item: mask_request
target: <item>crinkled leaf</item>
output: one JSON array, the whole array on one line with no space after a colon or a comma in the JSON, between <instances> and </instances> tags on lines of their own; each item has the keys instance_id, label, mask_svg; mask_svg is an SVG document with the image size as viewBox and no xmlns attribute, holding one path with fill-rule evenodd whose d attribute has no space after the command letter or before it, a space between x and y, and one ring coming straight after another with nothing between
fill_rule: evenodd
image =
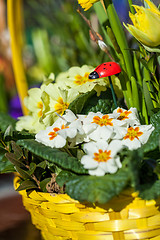
<instances>
[{"instance_id":1,"label":"crinkled leaf","mask_svg":"<svg viewBox=\"0 0 160 240\"><path fill-rule=\"evenodd\" d=\"M153 154L159 155L160 141L160 110L159 112L153 115L152 116L150 120L150 122L155 128L150 137L149 138L148 142L143 146L143 149L145 153L150 153L152 156L153 158ZM157 152L156 150L157 148Z\"/></svg>"},{"instance_id":2,"label":"crinkled leaf","mask_svg":"<svg viewBox=\"0 0 160 240\"><path fill-rule=\"evenodd\" d=\"M142 187L138 190L140 191L139 196L144 199L148 200L157 199L160 195L160 180L158 180L153 183L147 183L141 186Z\"/></svg>"},{"instance_id":3,"label":"crinkled leaf","mask_svg":"<svg viewBox=\"0 0 160 240\"><path fill-rule=\"evenodd\" d=\"M92 176L78 176L74 177L69 181L66 184L66 191L71 197L80 201L97 202L103 204L107 202L112 198L117 195L128 185L129 179L129 175L127 169L120 169L116 174L106 175L102 177Z\"/></svg>"},{"instance_id":4,"label":"crinkled leaf","mask_svg":"<svg viewBox=\"0 0 160 240\"><path fill-rule=\"evenodd\" d=\"M20 185L16 190L17 191L25 190L29 190L38 189L38 188L37 184L33 181L29 180L24 180L26 181L22 181Z\"/></svg>"},{"instance_id":5,"label":"crinkled leaf","mask_svg":"<svg viewBox=\"0 0 160 240\"><path fill-rule=\"evenodd\" d=\"M77 176L76 175L68 171L61 171L56 178L56 181L60 187L63 187L65 183L69 181L73 176Z\"/></svg>"},{"instance_id":6,"label":"crinkled leaf","mask_svg":"<svg viewBox=\"0 0 160 240\"><path fill-rule=\"evenodd\" d=\"M89 98L84 107L82 111L83 114L88 114L90 112L98 112L98 111L103 113L104 114L112 112L115 108L110 89L106 89L108 90L106 92L102 92L100 96L98 98L96 94Z\"/></svg>"},{"instance_id":7,"label":"crinkled leaf","mask_svg":"<svg viewBox=\"0 0 160 240\"><path fill-rule=\"evenodd\" d=\"M17 143L27 149L31 152L38 156L43 158L44 159L57 165L63 169L69 170L77 173L82 174L87 173L88 171L84 169L82 165L75 157L71 157L65 152L63 152L58 149L52 148L44 145L32 139L27 139L29 140L19 140Z\"/></svg>"},{"instance_id":8,"label":"crinkled leaf","mask_svg":"<svg viewBox=\"0 0 160 240\"><path fill-rule=\"evenodd\" d=\"M78 113L82 113L81 112L86 103L89 98L95 94L95 91L93 90L90 92L88 92L83 94L78 97L69 105L69 109L76 114Z\"/></svg>"},{"instance_id":9,"label":"crinkled leaf","mask_svg":"<svg viewBox=\"0 0 160 240\"><path fill-rule=\"evenodd\" d=\"M0 130L1 128L2 132L5 132L8 127L8 126L12 126L13 130L15 129L16 120L12 118L7 114L3 113L0 113Z\"/></svg>"},{"instance_id":10,"label":"crinkled leaf","mask_svg":"<svg viewBox=\"0 0 160 240\"><path fill-rule=\"evenodd\" d=\"M137 149L139 150L127 151L127 155L125 159L126 161L127 159L127 162L130 174L131 181L132 187L136 188L134 189L138 188L138 187L140 183L140 178L139 174L140 170L140 166L143 159L143 151L141 149Z\"/></svg>"},{"instance_id":11,"label":"crinkled leaf","mask_svg":"<svg viewBox=\"0 0 160 240\"><path fill-rule=\"evenodd\" d=\"M93 112L97 113L95 112L100 112L104 114L111 113L114 109L115 108L114 105L113 101L108 99L99 99L96 105L90 108L89 109L89 105L85 110L87 115L89 112Z\"/></svg>"}]
</instances>

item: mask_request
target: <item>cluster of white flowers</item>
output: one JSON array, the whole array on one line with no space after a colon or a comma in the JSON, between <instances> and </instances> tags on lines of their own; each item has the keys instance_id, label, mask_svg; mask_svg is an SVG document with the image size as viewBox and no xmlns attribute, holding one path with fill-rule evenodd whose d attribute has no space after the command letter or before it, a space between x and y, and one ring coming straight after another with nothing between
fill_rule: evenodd
<instances>
[{"instance_id":1,"label":"cluster of white flowers","mask_svg":"<svg viewBox=\"0 0 160 240\"><path fill-rule=\"evenodd\" d=\"M115 173L122 166L120 160L119 156L117 154L122 148L127 147L131 150L136 149L140 147L147 142L148 139L154 128L152 125L141 125L138 116L136 108L131 108L128 110L119 107L112 112L114 113L107 114L103 114L100 112L95 113L91 112L87 115L76 115L71 111L67 109L66 114L59 118L52 126L48 127L44 130L38 132L35 137L37 141L42 143L53 148L74 147L81 144L84 154L81 159L81 163L83 164L84 168L88 169L90 175L102 176L106 173Z\"/></svg>"}]
</instances>

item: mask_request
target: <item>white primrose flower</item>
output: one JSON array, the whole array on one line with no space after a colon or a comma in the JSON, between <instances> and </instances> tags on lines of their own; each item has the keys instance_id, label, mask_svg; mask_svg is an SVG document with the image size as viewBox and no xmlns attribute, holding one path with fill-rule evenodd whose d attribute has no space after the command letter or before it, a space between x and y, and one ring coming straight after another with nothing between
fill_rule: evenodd
<instances>
[{"instance_id":1,"label":"white primrose flower","mask_svg":"<svg viewBox=\"0 0 160 240\"><path fill-rule=\"evenodd\" d=\"M59 133L60 131L61 130L67 128L66 125L66 121L59 118L52 126L48 127L44 130L39 131L35 136L35 140L42 143L47 146L49 146L53 148L61 148L65 146L66 142L66 136L64 133L62 137Z\"/></svg>"},{"instance_id":2,"label":"white primrose flower","mask_svg":"<svg viewBox=\"0 0 160 240\"><path fill-rule=\"evenodd\" d=\"M112 118L112 114L106 114L104 115L100 112L95 113L91 112L83 119L83 128L87 136L91 139L97 141L97 139L99 139L108 140L112 138L118 133L115 132L119 132L118 129L122 124L121 121L117 120ZM122 138L122 136L119 137Z\"/></svg>"},{"instance_id":3,"label":"white primrose flower","mask_svg":"<svg viewBox=\"0 0 160 240\"><path fill-rule=\"evenodd\" d=\"M132 107L128 110L121 108L118 107L118 108L113 111L113 118L114 118L121 121L124 125L125 126L129 126L140 125L140 123L137 110L136 108L132 108Z\"/></svg>"},{"instance_id":4,"label":"white primrose flower","mask_svg":"<svg viewBox=\"0 0 160 240\"><path fill-rule=\"evenodd\" d=\"M83 135L85 134L83 128L81 120L76 117L76 116L71 110L67 109L65 114L61 117L67 122L67 125L66 125L68 128L61 130L60 133L61 135L66 134L67 134L67 138L68 137L71 139L76 138L74 139L79 138L79 135L81 135L80 138L83 139ZM83 141L81 139L81 141L79 143ZM76 141L75 142L76 144Z\"/></svg>"},{"instance_id":5,"label":"white primrose flower","mask_svg":"<svg viewBox=\"0 0 160 240\"><path fill-rule=\"evenodd\" d=\"M130 127L127 129L127 133L126 134L123 138L122 143L123 145L128 147L131 150L136 149L140 147L148 141L149 137L154 129L155 128L151 125L139 125L141 126Z\"/></svg>"},{"instance_id":6,"label":"white primrose flower","mask_svg":"<svg viewBox=\"0 0 160 240\"><path fill-rule=\"evenodd\" d=\"M46 128L46 130L43 130L37 133L36 136L36 140L48 146L55 148L60 148L64 147L66 143L66 139L73 139L77 137L79 135L77 134L83 135L84 133L82 126L82 124L80 120L76 118L76 116L69 110L67 110L67 113L58 119L52 126ZM74 141L76 145L76 141L74 139Z\"/></svg>"},{"instance_id":7,"label":"white primrose flower","mask_svg":"<svg viewBox=\"0 0 160 240\"><path fill-rule=\"evenodd\" d=\"M100 140L102 141L94 142L92 141L88 143L84 144L83 150L84 150L87 155L85 155L81 158L81 162L84 166L84 168L89 170L89 174L91 175L102 176L106 174L104 173L111 173L111 174L115 173L118 169L122 167L119 156L117 156L117 154L122 148L122 141L118 140L113 140L109 145L106 141Z\"/></svg>"}]
</instances>

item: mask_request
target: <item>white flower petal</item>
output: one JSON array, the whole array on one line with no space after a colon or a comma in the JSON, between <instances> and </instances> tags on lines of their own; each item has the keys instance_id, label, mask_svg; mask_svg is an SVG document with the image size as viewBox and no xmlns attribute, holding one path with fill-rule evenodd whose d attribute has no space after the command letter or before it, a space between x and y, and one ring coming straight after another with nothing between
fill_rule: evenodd
<instances>
[{"instance_id":1,"label":"white flower petal","mask_svg":"<svg viewBox=\"0 0 160 240\"><path fill-rule=\"evenodd\" d=\"M123 139L122 142L123 145L128 147L130 149L128 150L133 150L141 147L141 144L139 140L135 138L135 139L131 141L130 139Z\"/></svg>"},{"instance_id":2,"label":"white flower petal","mask_svg":"<svg viewBox=\"0 0 160 240\"><path fill-rule=\"evenodd\" d=\"M103 169L99 168L98 168L94 170L90 170L88 171L90 175L99 176L104 176L105 175L105 171Z\"/></svg>"}]
</instances>

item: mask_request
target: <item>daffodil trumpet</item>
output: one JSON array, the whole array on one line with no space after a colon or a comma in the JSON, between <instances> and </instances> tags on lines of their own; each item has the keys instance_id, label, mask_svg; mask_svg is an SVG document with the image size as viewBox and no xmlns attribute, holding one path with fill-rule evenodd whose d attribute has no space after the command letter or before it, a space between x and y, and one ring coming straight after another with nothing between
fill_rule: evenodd
<instances>
[{"instance_id":1,"label":"daffodil trumpet","mask_svg":"<svg viewBox=\"0 0 160 240\"><path fill-rule=\"evenodd\" d=\"M129 24L127 24L127 26L124 24L127 29L148 51L153 51L160 52L160 12L158 8L151 2L148 0L144 1L148 4L149 8L146 8L142 6L132 5L135 9L136 13L134 14L130 13L129 15L132 21L133 25Z\"/></svg>"}]
</instances>

